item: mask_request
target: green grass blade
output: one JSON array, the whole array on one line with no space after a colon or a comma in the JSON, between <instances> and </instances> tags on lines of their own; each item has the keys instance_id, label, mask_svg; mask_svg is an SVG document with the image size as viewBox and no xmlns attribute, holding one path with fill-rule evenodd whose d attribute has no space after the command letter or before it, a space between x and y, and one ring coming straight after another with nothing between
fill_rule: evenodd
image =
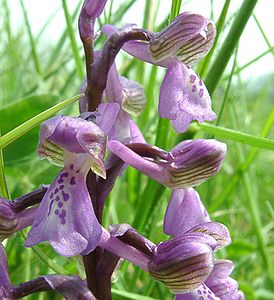
<instances>
[{"instance_id":1,"label":"green grass blade","mask_svg":"<svg viewBox=\"0 0 274 300\"><path fill-rule=\"evenodd\" d=\"M263 29L259 22L259 21L255 15L253 15L253 17L263 37L269 49L270 50L271 50L273 57L274 55L274 49L272 49L272 46Z\"/></svg>"},{"instance_id":2,"label":"green grass blade","mask_svg":"<svg viewBox=\"0 0 274 300\"><path fill-rule=\"evenodd\" d=\"M244 172L240 174L242 181L245 195L245 199L247 202L247 207L252 220L252 226L257 239L258 245L258 250L261 255L264 264L266 268L269 275L271 276L271 260L269 252L268 254L267 243L265 237L262 230L263 226L262 224L261 217L260 209L258 203L259 199L256 196L254 189L256 186L252 185L252 181L249 172ZM245 155L242 145L236 143L238 157L241 164L242 162L243 164ZM232 122L234 126L238 126L236 119L235 112L235 107L234 110L231 107Z\"/></svg>"},{"instance_id":3,"label":"green grass blade","mask_svg":"<svg viewBox=\"0 0 274 300\"><path fill-rule=\"evenodd\" d=\"M256 148L254 147L249 153L246 157L245 161L243 161L240 165L238 169L234 174L225 187L222 191L220 195L217 196L215 201L211 206L211 210L214 211L219 208L222 204L228 197L230 193L234 190L236 185L238 184L240 175L248 170L250 166L254 161L259 152L260 148ZM266 137L270 132L274 123L274 108L273 108L265 122L262 130L260 134L261 137Z\"/></svg>"},{"instance_id":4,"label":"green grass blade","mask_svg":"<svg viewBox=\"0 0 274 300\"><path fill-rule=\"evenodd\" d=\"M76 66L77 72L79 76L80 79L82 80L84 76L83 65L83 63L79 53L74 32L72 24L72 19L69 13L67 4L66 0L62 0L62 3L65 17L67 26L67 29L69 34L72 50Z\"/></svg>"},{"instance_id":5,"label":"green grass blade","mask_svg":"<svg viewBox=\"0 0 274 300\"><path fill-rule=\"evenodd\" d=\"M27 30L31 46L32 57L34 62L35 68L38 75L42 76L42 69L40 59L37 53L36 44L32 33L30 24L28 18L27 12L25 8L23 0L20 0L21 7L23 12L24 20Z\"/></svg>"},{"instance_id":6,"label":"green grass blade","mask_svg":"<svg viewBox=\"0 0 274 300\"><path fill-rule=\"evenodd\" d=\"M271 47L270 49L266 51L261 54L244 65L240 67L235 70L234 75L238 74L251 65L252 65L271 52L274 51L274 47ZM229 76L225 76L224 79L225 80L229 79Z\"/></svg>"},{"instance_id":7,"label":"green grass blade","mask_svg":"<svg viewBox=\"0 0 274 300\"><path fill-rule=\"evenodd\" d=\"M83 94L80 94L73 97L67 99L61 102L46 110L30 119L22 124L1 137L0 140L0 149L2 149L26 133L39 124L55 114L57 112L68 105L83 97Z\"/></svg>"},{"instance_id":8,"label":"green grass blade","mask_svg":"<svg viewBox=\"0 0 274 300\"><path fill-rule=\"evenodd\" d=\"M229 81L228 81L225 93L220 110L219 114L218 115L216 125L218 126L220 122L224 109L225 106L227 102L230 89L236 65L237 60L237 56L238 48L237 46L236 50L233 64L229 79Z\"/></svg>"},{"instance_id":9,"label":"green grass blade","mask_svg":"<svg viewBox=\"0 0 274 300\"><path fill-rule=\"evenodd\" d=\"M273 150L274 150L274 140L266 138L259 137L249 134L230 129L216 126L205 123L201 123L203 124L197 124L198 127L203 131L217 136L223 138L239 142L245 144L253 146L264 149Z\"/></svg>"},{"instance_id":10,"label":"green grass blade","mask_svg":"<svg viewBox=\"0 0 274 300\"><path fill-rule=\"evenodd\" d=\"M65 43L67 36L67 32L68 34L67 27L62 34L58 42L51 52L50 56L47 63L47 70L50 70L53 64L56 60L60 54L61 51L65 44ZM82 1L80 1L74 11L71 18L72 18L72 22L74 22L77 16L81 5L82 5Z\"/></svg>"},{"instance_id":11,"label":"green grass blade","mask_svg":"<svg viewBox=\"0 0 274 300\"><path fill-rule=\"evenodd\" d=\"M257 0L245 0L242 5L238 12L227 36L214 62L205 79L205 83L210 93L213 94L224 71L237 44L246 25L257 3Z\"/></svg>"},{"instance_id":12,"label":"green grass blade","mask_svg":"<svg viewBox=\"0 0 274 300\"><path fill-rule=\"evenodd\" d=\"M8 189L5 176L4 162L3 157L3 152L1 148L0 150L0 185L1 193L4 198L10 199L10 195ZM1 137L1 131L0 133L0 139Z\"/></svg>"},{"instance_id":13,"label":"green grass blade","mask_svg":"<svg viewBox=\"0 0 274 300\"><path fill-rule=\"evenodd\" d=\"M5 18L4 25L4 32L6 32L7 33L8 41L11 41L11 30L10 13L9 7L7 1L8 0L4 0L3 2L3 6Z\"/></svg>"},{"instance_id":14,"label":"green grass blade","mask_svg":"<svg viewBox=\"0 0 274 300\"><path fill-rule=\"evenodd\" d=\"M115 289L112 289L113 298L117 300L136 300L157 300L157 299L145 296L142 296L142 295L129 292L119 290Z\"/></svg>"}]
</instances>

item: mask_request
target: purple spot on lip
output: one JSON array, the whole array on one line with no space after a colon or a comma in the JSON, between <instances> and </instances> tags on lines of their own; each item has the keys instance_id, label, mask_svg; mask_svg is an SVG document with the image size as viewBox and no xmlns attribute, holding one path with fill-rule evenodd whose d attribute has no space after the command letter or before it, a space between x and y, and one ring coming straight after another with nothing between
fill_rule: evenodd
<instances>
[{"instance_id":1,"label":"purple spot on lip","mask_svg":"<svg viewBox=\"0 0 274 300\"><path fill-rule=\"evenodd\" d=\"M68 172L65 172L61 174L60 177L62 180L63 178L64 177L68 177Z\"/></svg>"},{"instance_id":2,"label":"purple spot on lip","mask_svg":"<svg viewBox=\"0 0 274 300\"><path fill-rule=\"evenodd\" d=\"M59 184L63 183L63 179L60 178L58 181Z\"/></svg>"},{"instance_id":3,"label":"purple spot on lip","mask_svg":"<svg viewBox=\"0 0 274 300\"><path fill-rule=\"evenodd\" d=\"M66 210L64 209L62 209L62 213L61 213L60 217L66 217Z\"/></svg>"},{"instance_id":4,"label":"purple spot on lip","mask_svg":"<svg viewBox=\"0 0 274 300\"><path fill-rule=\"evenodd\" d=\"M191 74L190 77L190 82L193 83L195 82L196 78L196 76Z\"/></svg>"},{"instance_id":5,"label":"purple spot on lip","mask_svg":"<svg viewBox=\"0 0 274 300\"><path fill-rule=\"evenodd\" d=\"M199 96L202 97L203 97L204 90L201 88L199 92Z\"/></svg>"},{"instance_id":6,"label":"purple spot on lip","mask_svg":"<svg viewBox=\"0 0 274 300\"><path fill-rule=\"evenodd\" d=\"M54 192L56 195L58 193L59 189L57 187Z\"/></svg>"},{"instance_id":7,"label":"purple spot on lip","mask_svg":"<svg viewBox=\"0 0 274 300\"><path fill-rule=\"evenodd\" d=\"M62 192L63 200L66 201L68 201L69 197L69 194L68 194L63 191Z\"/></svg>"},{"instance_id":8,"label":"purple spot on lip","mask_svg":"<svg viewBox=\"0 0 274 300\"><path fill-rule=\"evenodd\" d=\"M59 202L58 205L59 208L62 208L63 204L62 202Z\"/></svg>"},{"instance_id":9,"label":"purple spot on lip","mask_svg":"<svg viewBox=\"0 0 274 300\"><path fill-rule=\"evenodd\" d=\"M62 190L64 189L64 185L60 185L59 187L61 191Z\"/></svg>"},{"instance_id":10,"label":"purple spot on lip","mask_svg":"<svg viewBox=\"0 0 274 300\"><path fill-rule=\"evenodd\" d=\"M192 92L196 92L197 88L196 85L193 85L192 88Z\"/></svg>"},{"instance_id":11,"label":"purple spot on lip","mask_svg":"<svg viewBox=\"0 0 274 300\"><path fill-rule=\"evenodd\" d=\"M72 163L70 166L71 171L72 169L73 171L74 166Z\"/></svg>"},{"instance_id":12,"label":"purple spot on lip","mask_svg":"<svg viewBox=\"0 0 274 300\"><path fill-rule=\"evenodd\" d=\"M198 294L201 294L202 293L201 290L198 290Z\"/></svg>"},{"instance_id":13,"label":"purple spot on lip","mask_svg":"<svg viewBox=\"0 0 274 300\"><path fill-rule=\"evenodd\" d=\"M50 199L52 199L54 195L52 192L50 195Z\"/></svg>"},{"instance_id":14,"label":"purple spot on lip","mask_svg":"<svg viewBox=\"0 0 274 300\"><path fill-rule=\"evenodd\" d=\"M201 79L199 80L199 84L201 87L203 83Z\"/></svg>"},{"instance_id":15,"label":"purple spot on lip","mask_svg":"<svg viewBox=\"0 0 274 300\"><path fill-rule=\"evenodd\" d=\"M80 171L81 170L77 170L76 173L79 173Z\"/></svg>"},{"instance_id":16,"label":"purple spot on lip","mask_svg":"<svg viewBox=\"0 0 274 300\"><path fill-rule=\"evenodd\" d=\"M60 199L60 197L58 196L56 196L55 200L58 202Z\"/></svg>"},{"instance_id":17,"label":"purple spot on lip","mask_svg":"<svg viewBox=\"0 0 274 300\"><path fill-rule=\"evenodd\" d=\"M60 218L62 226L63 225L67 224L66 223L65 218Z\"/></svg>"},{"instance_id":18,"label":"purple spot on lip","mask_svg":"<svg viewBox=\"0 0 274 300\"><path fill-rule=\"evenodd\" d=\"M76 184L75 177L73 176L70 181L70 185L72 185Z\"/></svg>"},{"instance_id":19,"label":"purple spot on lip","mask_svg":"<svg viewBox=\"0 0 274 300\"><path fill-rule=\"evenodd\" d=\"M59 210L57 208L55 211L55 215L59 215Z\"/></svg>"},{"instance_id":20,"label":"purple spot on lip","mask_svg":"<svg viewBox=\"0 0 274 300\"><path fill-rule=\"evenodd\" d=\"M51 212L52 207L54 200L51 200L49 207L48 214L47 216L49 216Z\"/></svg>"}]
</instances>

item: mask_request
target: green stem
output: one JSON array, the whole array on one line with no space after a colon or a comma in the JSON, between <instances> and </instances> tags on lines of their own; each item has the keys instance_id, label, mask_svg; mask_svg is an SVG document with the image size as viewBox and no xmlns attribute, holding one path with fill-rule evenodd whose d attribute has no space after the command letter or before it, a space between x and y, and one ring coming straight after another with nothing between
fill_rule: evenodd
<instances>
[{"instance_id":1,"label":"green stem","mask_svg":"<svg viewBox=\"0 0 274 300\"><path fill-rule=\"evenodd\" d=\"M84 76L83 65L78 49L75 36L74 33L72 23L72 19L69 13L67 4L66 0L62 0L62 3L68 31L70 39L72 50L74 56L76 67L77 72L80 79L82 80Z\"/></svg>"},{"instance_id":2,"label":"green stem","mask_svg":"<svg viewBox=\"0 0 274 300\"><path fill-rule=\"evenodd\" d=\"M205 83L210 93L213 94L223 73L237 44L246 25L255 7L257 0L245 0L241 7L239 11L221 48L205 80Z\"/></svg>"}]
</instances>

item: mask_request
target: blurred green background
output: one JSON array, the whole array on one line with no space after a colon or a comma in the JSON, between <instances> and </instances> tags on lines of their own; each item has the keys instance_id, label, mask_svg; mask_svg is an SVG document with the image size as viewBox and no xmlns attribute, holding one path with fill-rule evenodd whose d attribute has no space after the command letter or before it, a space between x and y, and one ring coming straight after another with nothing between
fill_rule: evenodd
<instances>
[{"instance_id":1,"label":"blurred green background","mask_svg":"<svg viewBox=\"0 0 274 300\"><path fill-rule=\"evenodd\" d=\"M274 299L274 237L273 233L274 221L273 197L274 193L274 166L273 141L255 138L259 136L273 139L274 103L273 97L274 65L274 38L269 36L269 28L264 25L264 18L268 18L270 1L260 1L260 9L256 11L256 1L235 1L199 0L193 1L127 0L113 1L109 0L104 13L100 18L96 28L106 23L118 25L135 22L142 27L152 31L158 31L180 12L187 10L197 11L214 20L219 30L218 40L212 52L195 67L207 85L212 95L213 108L219 118L210 125L199 126L194 123L186 134L179 134L174 131L167 120L159 120L157 109L159 90L164 74L163 70L136 60L121 52L117 58L120 74L141 83L147 95L147 106L137 121L148 143L170 150L177 142L189 138L215 138L227 143L228 151L224 165L219 173L197 188L213 220L223 223L229 228L233 243L215 255L220 258L227 258L233 260L235 267L232 277L239 281L240 287L245 293L247 299ZM82 1L57 1L56 7L49 4L45 10L37 1L14 1L0 0L1 7L0 16L1 43L0 48L0 128L3 135L27 120L64 99L78 94L85 71L82 46L77 32L77 19ZM104 226L114 223L130 223L155 243L169 238L162 233L163 218L169 197L171 192L132 169L128 168L123 177L119 178L107 202L104 217ZM52 166L46 161L41 161L35 153L39 130L38 126L3 149L4 173L8 190L12 199L37 188L41 183L49 184L58 172L58 168ZM62 267L66 273L75 273L84 276L81 258L76 257L68 259L57 255L46 243L32 249L24 249L22 235L18 234L4 242L8 255L11 280L15 285L43 274L53 273ZM174 299L164 286L130 264L124 263L113 278L113 299ZM26 299L61 299L56 294L43 293L31 296ZM78 107L76 103L63 109L60 113L77 115ZM66 3L73 30L68 29L64 11ZM1 174L1 196L7 196L7 191ZM102 45L104 38L100 36L96 42L97 49ZM45 20L38 28L37 21L43 15ZM263 50L254 56L252 50L257 48ZM245 36L246 31L252 34Z\"/></svg>"}]
</instances>

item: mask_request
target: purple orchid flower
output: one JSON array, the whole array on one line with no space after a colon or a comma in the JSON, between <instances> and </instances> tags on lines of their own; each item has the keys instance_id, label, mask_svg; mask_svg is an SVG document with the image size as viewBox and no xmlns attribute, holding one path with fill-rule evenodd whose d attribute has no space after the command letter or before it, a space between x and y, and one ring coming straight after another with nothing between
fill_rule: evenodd
<instances>
[{"instance_id":1,"label":"purple orchid flower","mask_svg":"<svg viewBox=\"0 0 274 300\"><path fill-rule=\"evenodd\" d=\"M0 299L11 299L12 291L12 284L11 284L8 272L8 267L6 254L3 246L0 243Z\"/></svg>"},{"instance_id":2,"label":"purple orchid flower","mask_svg":"<svg viewBox=\"0 0 274 300\"><path fill-rule=\"evenodd\" d=\"M157 33L151 38L149 42L137 41L129 41L122 47L126 52L135 57L144 61L167 68L167 72L160 90L159 107L159 113L161 117L170 119L176 131L181 132L185 131L192 120L196 120L201 123L207 120L211 121L215 119L216 115L211 109L211 100L208 92L202 80L197 73L192 70L190 66L198 62L211 49L215 36L216 32L214 24L209 20L197 14L186 12L179 15L165 28L161 32ZM102 29L103 33L109 36L118 31L113 25L105 25Z\"/></svg>"},{"instance_id":3,"label":"purple orchid flower","mask_svg":"<svg viewBox=\"0 0 274 300\"><path fill-rule=\"evenodd\" d=\"M127 146L117 141L109 141L107 145L110 151L126 163L132 166L146 175L152 178L166 186L173 189L180 188L184 188L196 186L206 180L220 169L222 163L226 152L226 145L215 140L188 140L182 142L179 144L169 152L160 149L146 144L141 144L142 148L150 149L156 153L154 158L143 157L130 149L129 145ZM134 150L134 144L132 144L133 148Z\"/></svg>"},{"instance_id":4,"label":"purple orchid flower","mask_svg":"<svg viewBox=\"0 0 274 300\"><path fill-rule=\"evenodd\" d=\"M216 250L225 246L231 242L228 231L225 226L218 223L212 222L203 204L200 199L199 194L194 189L190 188L188 189L179 189L173 191L169 202L164 221L164 229L165 233L177 237L188 234L189 232L206 233L215 239L218 243L214 250ZM230 261L222 261L216 260L214 262L214 266L206 280L193 290L187 293L175 295L175 300L197 300L204 299L213 300L244 299L242 292L238 292L238 283L229 276L232 271L233 265Z\"/></svg>"},{"instance_id":5,"label":"purple orchid flower","mask_svg":"<svg viewBox=\"0 0 274 300\"><path fill-rule=\"evenodd\" d=\"M103 160L105 151L106 137L100 128L92 122L87 121L80 118L72 117L58 116L48 120L41 125L40 138L38 149L39 156L47 158L55 163L60 163L64 162L64 167L51 184L42 200L33 224L26 241L26 246L32 246L43 241L49 241L55 251L64 256L72 256L78 254L87 254L91 251L98 245L100 238L102 229L96 218L86 184L86 176L91 167L92 171L105 178L105 170Z\"/></svg>"},{"instance_id":6,"label":"purple orchid flower","mask_svg":"<svg viewBox=\"0 0 274 300\"><path fill-rule=\"evenodd\" d=\"M6 199L4 199L0 197L0 241L2 241L8 237L16 232L21 230L27 227L32 225L35 215L37 211L37 208L33 207L19 212L16 212L15 210L12 202Z\"/></svg>"},{"instance_id":7,"label":"purple orchid flower","mask_svg":"<svg viewBox=\"0 0 274 300\"><path fill-rule=\"evenodd\" d=\"M200 289L205 288L210 294L214 295L212 291L207 287L202 285L210 275L214 266L213 252L223 247L231 242L228 230L224 225L215 222L211 222L206 211L201 202L197 193L191 188L184 190L174 190L171 197L165 217L164 224L164 232L174 236L171 240L161 243L155 248L155 256L150 260L149 267L150 272L154 278L165 283L173 293L177 294L192 295L196 295L194 299L199 299Z\"/></svg>"}]
</instances>

